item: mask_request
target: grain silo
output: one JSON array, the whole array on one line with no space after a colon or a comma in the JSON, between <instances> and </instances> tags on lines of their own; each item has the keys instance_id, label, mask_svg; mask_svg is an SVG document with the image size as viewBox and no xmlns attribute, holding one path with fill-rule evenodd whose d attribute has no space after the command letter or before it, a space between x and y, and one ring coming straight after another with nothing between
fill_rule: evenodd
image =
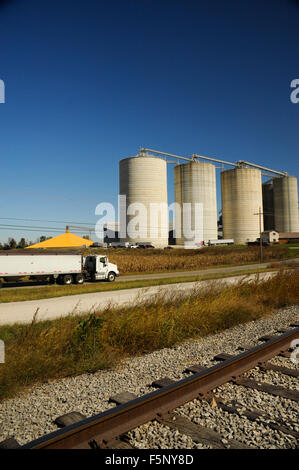
<instances>
[{"instance_id":1,"label":"grain silo","mask_svg":"<svg viewBox=\"0 0 299 470\"><path fill-rule=\"evenodd\" d=\"M243 244L249 241L255 241L260 235L260 227L263 232L263 220L261 220L261 228L259 221L260 217L257 215L262 207L262 193L261 170L244 167L239 167L234 169L221 172L222 209L223 221L223 235L224 239L234 239L236 244Z\"/></svg>"},{"instance_id":2,"label":"grain silo","mask_svg":"<svg viewBox=\"0 0 299 470\"><path fill-rule=\"evenodd\" d=\"M273 187L273 180L271 179L262 184L263 207L263 214L264 226L264 230L275 230L274 211Z\"/></svg>"},{"instance_id":3,"label":"grain silo","mask_svg":"<svg viewBox=\"0 0 299 470\"><path fill-rule=\"evenodd\" d=\"M297 178L289 176L273 177L273 191L274 207L275 229L279 232L299 232L298 211L298 191Z\"/></svg>"},{"instance_id":4,"label":"grain silo","mask_svg":"<svg viewBox=\"0 0 299 470\"><path fill-rule=\"evenodd\" d=\"M135 156L120 160L119 165L120 174L119 183L119 195L126 195L126 215L125 219L126 231L126 236L121 239L133 243L140 242L147 242L152 244L157 247L163 247L168 245L168 216L167 193L167 165L166 160L158 157L150 156L145 154ZM121 225L121 231L123 230L124 220Z\"/></svg>"},{"instance_id":5,"label":"grain silo","mask_svg":"<svg viewBox=\"0 0 299 470\"><path fill-rule=\"evenodd\" d=\"M178 245L192 244L187 228L194 233L196 220L196 211L200 210L196 204L202 204L202 222L201 241L196 238L192 242L208 241L212 239L214 240L218 238L217 229L217 211L215 166L209 163L196 161L185 164L180 164L174 167L175 193L175 201L177 205L176 217L175 218L176 242ZM190 218L188 221L186 215L184 218L183 204L190 204Z\"/></svg>"}]
</instances>

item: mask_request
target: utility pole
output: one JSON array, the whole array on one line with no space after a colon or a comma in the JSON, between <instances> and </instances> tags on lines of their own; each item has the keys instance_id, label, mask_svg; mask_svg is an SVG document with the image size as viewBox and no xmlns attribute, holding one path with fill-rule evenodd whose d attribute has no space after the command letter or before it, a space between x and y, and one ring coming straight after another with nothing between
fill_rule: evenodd
<instances>
[{"instance_id":1,"label":"utility pole","mask_svg":"<svg viewBox=\"0 0 299 470\"><path fill-rule=\"evenodd\" d=\"M263 248L262 241L262 220L261 218L263 214L261 210L261 207L259 207L259 212L254 214L259 216L259 224L260 242L260 262L262 262L263 258L263 253L262 246Z\"/></svg>"},{"instance_id":2,"label":"utility pole","mask_svg":"<svg viewBox=\"0 0 299 470\"><path fill-rule=\"evenodd\" d=\"M261 230L262 224L262 214L261 207L259 207L259 224L260 240L260 262L262 262L263 258L262 239L262 228Z\"/></svg>"},{"instance_id":3,"label":"utility pole","mask_svg":"<svg viewBox=\"0 0 299 470\"><path fill-rule=\"evenodd\" d=\"M266 213L262 212L261 207L259 207L259 212L254 214L259 216L259 224L260 242L260 262L264 261L263 260L263 249L262 232L262 216L266 214L270 214L271 213Z\"/></svg>"}]
</instances>

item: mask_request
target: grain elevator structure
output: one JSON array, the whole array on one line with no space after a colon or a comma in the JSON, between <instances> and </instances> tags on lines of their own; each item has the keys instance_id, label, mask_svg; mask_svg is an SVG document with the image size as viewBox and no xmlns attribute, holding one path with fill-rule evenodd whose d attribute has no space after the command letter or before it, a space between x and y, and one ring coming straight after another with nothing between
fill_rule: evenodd
<instances>
[{"instance_id":1,"label":"grain elevator structure","mask_svg":"<svg viewBox=\"0 0 299 470\"><path fill-rule=\"evenodd\" d=\"M125 206L125 216L121 223L120 231L126 229L126 236L121 240L133 243L150 243L157 247L163 247L168 245L168 215L167 192L167 163L164 159L143 153L136 156L123 159L119 161L119 194L126 197Z\"/></svg>"},{"instance_id":2,"label":"grain elevator structure","mask_svg":"<svg viewBox=\"0 0 299 470\"><path fill-rule=\"evenodd\" d=\"M223 225L223 237L226 239L234 239L235 244L243 244L249 241L254 241L260 236L260 232L263 232L263 219L260 225L259 214L262 210L262 184L261 171L257 169L245 167L239 167L221 172L222 209Z\"/></svg>"},{"instance_id":3,"label":"grain elevator structure","mask_svg":"<svg viewBox=\"0 0 299 470\"><path fill-rule=\"evenodd\" d=\"M217 239L217 209L216 186L216 175L215 166L210 163L198 161L188 163L178 164L174 168L175 201L176 205L175 226L177 244L184 245L190 243L189 229L186 225L190 225L190 233L195 232L196 215L196 211L201 211L200 204L202 204L202 240L194 240L198 242L203 241L206 243L212 239ZM188 204L190 204L190 216L187 215ZM190 217L190 221L185 220ZM184 204L186 209L184 211Z\"/></svg>"},{"instance_id":4,"label":"grain elevator structure","mask_svg":"<svg viewBox=\"0 0 299 470\"><path fill-rule=\"evenodd\" d=\"M264 231L291 232L299 232L298 209L298 191L297 178L289 175L285 172L273 170L256 164L241 160L234 163L194 154L190 158L145 148L136 156L123 159L119 161L119 195L125 198L123 216L120 221L122 235L121 240L133 243L150 243L156 247L162 248L168 246L169 228L169 213L173 214L172 226L176 244L182 246L197 246L217 241L218 237L218 229L217 222L218 214L222 212L223 239L233 240L235 244L244 244L256 241ZM167 185L167 164L174 164L174 206L168 206ZM216 167L220 162L220 171L222 208L217 211ZM202 226L200 234L190 239L200 218ZM156 207L158 211L151 212ZM189 212L184 209L190 208Z\"/></svg>"}]
</instances>

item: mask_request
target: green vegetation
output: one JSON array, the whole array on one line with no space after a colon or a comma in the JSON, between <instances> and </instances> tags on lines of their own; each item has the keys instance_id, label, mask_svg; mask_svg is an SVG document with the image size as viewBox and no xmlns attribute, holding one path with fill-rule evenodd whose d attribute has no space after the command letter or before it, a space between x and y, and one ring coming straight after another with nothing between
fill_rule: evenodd
<instances>
[{"instance_id":1,"label":"green vegetation","mask_svg":"<svg viewBox=\"0 0 299 470\"><path fill-rule=\"evenodd\" d=\"M235 286L219 289L215 281L208 289L196 288L186 297L175 293L170 297L167 293L129 307L118 308L108 307L102 312L77 316L71 315L57 320L38 322L36 317L30 325L0 326L0 338L4 340L6 348L5 364L0 364L0 395L2 399L9 397L31 385L44 381L98 370L111 367L130 355L138 355L174 345L191 338L198 338L224 330L238 324L258 319L275 311L279 308L299 303L299 270L281 272L268 280L258 281L258 275L255 281L248 283L241 281Z\"/></svg>"}]
</instances>

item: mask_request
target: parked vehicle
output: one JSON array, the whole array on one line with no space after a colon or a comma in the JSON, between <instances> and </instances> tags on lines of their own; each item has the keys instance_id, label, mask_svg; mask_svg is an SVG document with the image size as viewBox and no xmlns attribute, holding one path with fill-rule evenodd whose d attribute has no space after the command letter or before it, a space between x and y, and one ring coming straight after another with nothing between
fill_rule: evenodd
<instances>
[{"instance_id":1,"label":"parked vehicle","mask_svg":"<svg viewBox=\"0 0 299 470\"><path fill-rule=\"evenodd\" d=\"M139 248L146 249L150 248L154 248L154 246L149 243L139 243L138 241L137 246Z\"/></svg>"},{"instance_id":2,"label":"parked vehicle","mask_svg":"<svg viewBox=\"0 0 299 470\"><path fill-rule=\"evenodd\" d=\"M108 258L104 255L99 254L95 255L89 255L85 257L80 254L68 254L56 252L35 253L24 250L26 251L22 252L4 251L0 252L0 287L2 281L11 282L19 281L23 278L27 277L31 280L55 282L66 285L74 284L83 284L85 280L93 280L91 281L101 280L114 281L119 274L118 268L115 264L109 263Z\"/></svg>"},{"instance_id":3,"label":"parked vehicle","mask_svg":"<svg viewBox=\"0 0 299 470\"><path fill-rule=\"evenodd\" d=\"M209 240L208 242L208 246L225 245L229 245L234 244L234 239L219 239L215 240Z\"/></svg>"},{"instance_id":4,"label":"parked vehicle","mask_svg":"<svg viewBox=\"0 0 299 470\"><path fill-rule=\"evenodd\" d=\"M93 244L88 247L90 248L107 248L107 243L95 242Z\"/></svg>"},{"instance_id":5,"label":"parked vehicle","mask_svg":"<svg viewBox=\"0 0 299 470\"><path fill-rule=\"evenodd\" d=\"M109 242L108 248L130 248L131 246L129 242L111 242L110 244Z\"/></svg>"}]
</instances>

